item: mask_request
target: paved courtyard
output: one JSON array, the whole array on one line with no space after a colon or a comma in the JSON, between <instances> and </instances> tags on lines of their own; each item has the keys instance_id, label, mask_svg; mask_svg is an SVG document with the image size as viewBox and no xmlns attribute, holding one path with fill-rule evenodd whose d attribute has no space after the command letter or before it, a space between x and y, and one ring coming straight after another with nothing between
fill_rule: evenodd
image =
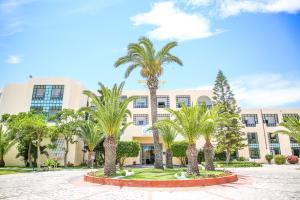
<instances>
[{"instance_id":1,"label":"paved courtyard","mask_svg":"<svg viewBox=\"0 0 300 200\"><path fill-rule=\"evenodd\" d=\"M281 166L272 165L259 168L249 168L231 169L239 174L239 182L224 185L192 188L172 188L154 189L118 187L112 186L104 186L93 184L83 182L82 176L87 170L74 170L50 172L16 174L0 176L0 199L15 200L29 199L32 200L39 199L48 200L52 199L59 200L67 199L68 200L86 200L90 199L109 200L131 200L135 199L142 200L156 200L160 199L169 200L182 200L214 199L218 200L224 199L228 200L233 199L277 199L300 199L300 170L296 170L300 165L296 166L289 165Z\"/></svg>"}]
</instances>

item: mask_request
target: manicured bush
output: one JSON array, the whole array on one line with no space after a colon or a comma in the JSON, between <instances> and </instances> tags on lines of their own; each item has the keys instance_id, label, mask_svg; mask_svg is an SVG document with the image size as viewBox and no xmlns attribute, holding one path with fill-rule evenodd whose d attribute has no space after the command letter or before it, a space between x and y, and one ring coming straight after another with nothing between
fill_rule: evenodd
<instances>
[{"instance_id":1,"label":"manicured bush","mask_svg":"<svg viewBox=\"0 0 300 200\"><path fill-rule=\"evenodd\" d=\"M235 161L229 162L228 166L225 161L218 161L214 163L216 164L216 166L221 168L226 167L232 168L247 167L260 167L263 166L259 163L247 161Z\"/></svg>"},{"instance_id":2,"label":"manicured bush","mask_svg":"<svg viewBox=\"0 0 300 200\"><path fill-rule=\"evenodd\" d=\"M140 149L140 146L138 142L136 141L119 141L117 147L117 162L119 163L119 167L122 169L124 165L125 159L131 157L137 157L139 153Z\"/></svg>"},{"instance_id":3,"label":"manicured bush","mask_svg":"<svg viewBox=\"0 0 300 200\"><path fill-rule=\"evenodd\" d=\"M269 154L265 155L265 157L266 161L267 160L270 165L271 163L272 158L273 160L273 155Z\"/></svg>"},{"instance_id":4,"label":"manicured bush","mask_svg":"<svg viewBox=\"0 0 300 200\"><path fill-rule=\"evenodd\" d=\"M243 157L241 156L237 158L237 161L245 161L246 160L245 157Z\"/></svg>"},{"instance_id":5,"label":"manicured bush","mask_svg":"<svg viewBox=\"0 0 300 200\"><path fill-rule=\"evenodd\" d=\"M289 155L291 156L287 156L286 161L287 159L288 163L293 164L297 164L299 161L298 157L293 155Z\"/></svg>"},{"instance_id":6,"label":"manicured bush","mask_svg":"<svg viewBox=\"0 0 300 200\"><path fill-rule=\"evenodd\" d=\"M180 159L182 167L183 166L187 165L186 164L186 152L188 145L188 143L184 141L178 141L180 142L175 142L171 147L171 149L173 153L173 157L176 157Z\"/></svg>"},{"instance_id":7,"label":"manicured bush","mask_svg":"<svg viewBox=\"0 0 300 200\"><path fill-rule=\"evenodd\" d=\"M284 155L275 155L274 160L276 164L280 165L285 164L285 159L286 159Z\"/></svg>"}]
</instances>

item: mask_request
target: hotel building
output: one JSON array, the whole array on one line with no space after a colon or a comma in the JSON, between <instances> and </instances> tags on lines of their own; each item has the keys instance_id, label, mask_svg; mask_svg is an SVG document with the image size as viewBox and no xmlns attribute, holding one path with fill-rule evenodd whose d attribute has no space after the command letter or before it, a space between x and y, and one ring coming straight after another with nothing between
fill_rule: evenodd
<instances>
[{"instance_id":1,"label":"hotel building","mask_svg":"<svg viewBox=\"0 0 300 200\"><path fill-rule=\"evenodd\" d=\"M47 115L51 115L64 108L68 108L76 110L87 105L88 98L83 93L84 87L80 84L68 78L34 78L22 84L9 84L0 90L0 115L7 113L12 114L16 114L20 112L26 112L33 108L34 109L43 111ZM290 116L299 117L300 113L300 109L255 109L242 109L241 114L242 121L244 125L243 131L245 134L247 146L243 149L238 151L238 155L250 160L258 162L265 163L265 155L270 154L295 155L299 156L300 149L295 140L287 135L279 134L272 134L276 130L284 129L278 125L285 117ZM130 158L126 160L126 164L153 164L154 160L152 132L149 129L151 123L150 98L149 92L146 89L142 91L128 90L123 92L122 99L131 96L136 96L139 98L131 103L128 108L132 114L131 118L126 119L129 123L131 120L134 124L128 127L120 138L125 141L136 140L141 144L141 150L139 156L135 158ZM171 118L165 108L179 109L181 103L188 105L205 102L208 107L212 107L212 91L208 90L158 90L157 95L158 119ZM80 138L77 138L78 142L70 145L70 150L68 154L68 161L76 165L81 164L86 158L83 151L84 145ZM6 165L21 165L24 163L20 158L16 158L17 150L15 145L4 157ZM61 158L59 162L63 163L63 156L64 140L60 139L55 150L49 152L50 155ZM201 149L205 143L202 137L197 142L197 148ZM178 136L175 140L182 140L182 136ZM174 158L174 163L179 163L178 159ZM50 140L44 140L45 145ZM162 146L165 151L163 142L161 141Z\"/></svg>"}]
</instances>

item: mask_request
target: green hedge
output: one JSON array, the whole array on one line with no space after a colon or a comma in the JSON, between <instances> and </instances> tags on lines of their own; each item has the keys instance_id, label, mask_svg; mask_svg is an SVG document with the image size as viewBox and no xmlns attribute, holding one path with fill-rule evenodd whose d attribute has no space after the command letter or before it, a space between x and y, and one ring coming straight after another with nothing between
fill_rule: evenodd
<instances>
[{"instance_id":1,"label":"green hedge","mask_svg":"<svg viewBox=\"0 0 300 200\"><path fill-rule=\"evenodd\" d=\"M260 167L263 166L259 163L246 161L237 161L229 162L228 166L225 162L220 161L215 163L217 167L222 167L220 168L226 167L231 168L246 167Z\"/></svg>"}]
</instances>

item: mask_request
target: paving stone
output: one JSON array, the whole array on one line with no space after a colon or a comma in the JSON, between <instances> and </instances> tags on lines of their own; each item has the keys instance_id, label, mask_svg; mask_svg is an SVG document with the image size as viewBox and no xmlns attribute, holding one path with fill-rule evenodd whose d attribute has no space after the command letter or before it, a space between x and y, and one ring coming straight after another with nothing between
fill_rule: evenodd
<instances>
[{"instance_id":1,"label":"paving stone","mask_svg":"<svg viewBox=\"0 0 300 200\"><path fill-rule=\"evenodd\" d=\"M97 199L106 200L130 200L134 199L143 200L158 200L162 199L183 200L196 200L200 199L225 200L230 200L234 199L243 200L261 199L264 200L275 199L279 200L294 199L300 199L300 169L300 165L285 165L281 166L273 165L265 165L264 167L258 168L243 168L229 169L239 174L239 181L235 183L207 187L185 188L136 188L109 186L105 186L83 182L83 176L88 170L66 170L50 172L13 174L0 176L0 199L15 200L33 200L37 199L50 200L54 199L65 200L92 200Z\"/></svg>"}]
</instances>

